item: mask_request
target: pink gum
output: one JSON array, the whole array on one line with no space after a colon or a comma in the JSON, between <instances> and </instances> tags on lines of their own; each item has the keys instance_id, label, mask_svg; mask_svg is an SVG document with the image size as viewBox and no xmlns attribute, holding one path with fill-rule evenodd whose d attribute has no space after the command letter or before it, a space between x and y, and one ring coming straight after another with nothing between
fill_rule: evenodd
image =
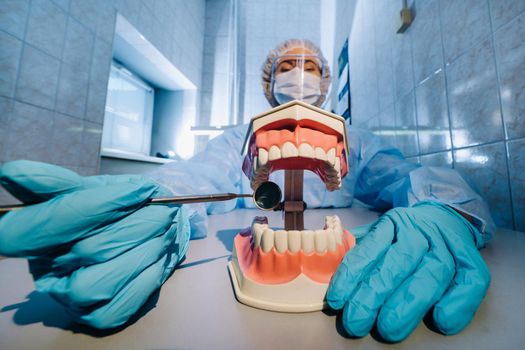
<instances>
[{"instance_id":1,"label":"pink gum","mask_svg":"<svg viewBox=\"0 0 525 350\"><path fill-rule=\"evenodd\" d=\"M347 251L355 246L355 237L345 230L343 234L343 244L338 244L335 252L325 251L322 255L314 251L308 255L301 250L295 254L288 251L279 254L273 247L267 254L259 247L252 251L251 236L247 236L237 235L234 240L235 247L239 261L239 265L244 274L251 279L262 284L283 284L291 281L303 273L312 280L321 283L328 283L331 277L339 265Z\"/></svg>"},{"instance_id":2,"label":"pink gum","mask_svg":"<svg viewBox=\"0 0 525 350\"><path fill-rule=\"evenodd\" d=\"M262 148L269 150L271 146L275 145L279 147L283 145L286 142L293 142L298 148L301 143L307 143L315 147L321 147L326 152L333 148L336 148L336 155L340 157L343 147L343 143L337 141L337 136L326 134L320 131L302 127L297 125L294 132L286 129L278 130L260 130L256 131L256 144L257 148Z\"/></svg>"}]
</instances>

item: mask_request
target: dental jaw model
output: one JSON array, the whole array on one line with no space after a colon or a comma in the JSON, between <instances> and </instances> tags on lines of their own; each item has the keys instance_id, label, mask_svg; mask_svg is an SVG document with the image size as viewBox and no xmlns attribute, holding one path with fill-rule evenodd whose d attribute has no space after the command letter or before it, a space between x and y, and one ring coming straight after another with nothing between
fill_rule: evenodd
<instances>
[{"instance_id":1,"label":"dental jaw model","mask_svg":"<svg viewBox=\"0 0 525 350\"><path fill-rule=\"evenodd\" d=\"M274 229L269 227L267 217L256 217L251 227L243 230L235 237L232 258L228 266L237 299L242 303L262 309L286 312L302 312L323 310L325 304L324 298L330 279L348 250L355 246L355 238L342 227L341 220L335 215L326 217L324 228L320 230L305 230L303 216L306 205L303 201L303 171L308 170L315 172L325 184L329 192L341 188L343 177L348 173L346 132L343 118L299 101L292 101L252 118L245 142L243 170L250 180L253 190L268 179L270 173L277 170L285 170L285 200L281 205L285 218L285 229Z\"/></svg>"}]
</instances>

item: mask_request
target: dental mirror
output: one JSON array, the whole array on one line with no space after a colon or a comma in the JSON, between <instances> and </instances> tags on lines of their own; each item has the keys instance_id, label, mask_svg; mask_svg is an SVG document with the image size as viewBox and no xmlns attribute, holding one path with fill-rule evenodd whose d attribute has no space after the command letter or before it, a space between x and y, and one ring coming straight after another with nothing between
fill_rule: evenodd
<instances>
[{"instance_id":1,"label":"dental mirror","mask_svg":"<svg viewBox=\"0 0 525 350\"><path fill-rule=\"evenodd\" d=\"M280 205L282 197L282 191L276 183L269 181L267 181L258 186L253 195L254 202L257 207L262 210L272 210L276 209Z\"/></svg>"},{"instance_id":2,"label":"dental mirror","mask_svg":"<svg viewBox=\"0 0 525 350\"><path fill-rule=\"evenodd\" d=\"M269 181L261 184L253 194L239 194L229 193L206 195L193 195L172 197L156 198L151 199L146 205L186 204L193 203L209 202L224 201L242 197L252 197L257 208L264 210L273 210L279 207L281 200L282 194L281 190L277 184ZM0 215L5 214L13 210L20 209L25 207L28 205L20 204L15 205L0 206Z\"/></svg>"}]
</instances>

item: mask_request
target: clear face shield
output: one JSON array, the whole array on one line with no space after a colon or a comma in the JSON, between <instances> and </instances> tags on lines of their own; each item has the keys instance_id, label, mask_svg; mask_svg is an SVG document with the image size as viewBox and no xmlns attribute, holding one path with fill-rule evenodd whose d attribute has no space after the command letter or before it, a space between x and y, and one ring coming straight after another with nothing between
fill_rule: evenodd
<instances>
[{"instance_id":1,"label":"clear face shield","mask_svg":"<svg viewBox=\"0 0 525 350\"><path fill-rule=\"evenodd\" d=\"M321 82L325 65L323 59L317 55L301 54L289 54L275 58L272 65L271 87L273 96L279 104L283 104L293 100L299 100L308 103L312 105L319 106L321 99Z\"/></svg>"}]
</instances>

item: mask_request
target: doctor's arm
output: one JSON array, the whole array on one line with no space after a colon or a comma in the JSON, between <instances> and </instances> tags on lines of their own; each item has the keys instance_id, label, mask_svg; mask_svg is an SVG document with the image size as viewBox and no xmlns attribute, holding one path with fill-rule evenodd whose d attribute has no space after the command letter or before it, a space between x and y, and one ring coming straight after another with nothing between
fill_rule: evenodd
<instances>
[{"instance_id":1,"label":"doctor's arm","mask_svg":"<svg viewBox=\"0 0 525 350\"><path fill-rule=\"evenodd\" d=\"M206 213L223 212L235 208L235 201L205 205L161 206L144 205L152 198L176 195L236 192L240 177L241 147L245 129L241 127L226 132L209 143L205 151L186 161L174 162L146 176L132 175L104 175L83 177L67 169L49 164L21 160L5 163L0 169L0 184L13 195L29 206L0 216L0 255L26 257L38 291L50 295L67 309L75 321L102 329L113 328L124 324L168 278L187 250L190 237L196 238L206 236Z\"/></svg>"},{"instance_id":2,"label":"doctor's arm","mask_svg":"<svg viewBox=\"0 0 525 350\"><path fill-rule=\"evenodd\" d=\"M241 125L227 129L220 135L209 141L204 150L186 161L178 161L167 164L145 175L161 185L175 195L191 195L225 193L239 193L242 173L242 161L241 150L248 125ZM233 210L237 204L235 200L203 203L185 205L188 211L191 228L191 238L201 238L207 236L207 214L215 214L227 212Z\"/></svg>"},{"instance_id":3,"label":"doctor's arm","mask_svg":"<svg viewBox=\"0 0 525 350\"><path fill-rule=\"evenodd\" d=\"M439 167L423 166L406 160L399 150L385 142L379 137L367 131L359 129L350 129L348 136L352 151L349 158L356 180L354 194L356 198L378 210L385 210L397 207L409 207L419 202L431 201L447 205L455 210L470 221L480 232L484 242L490 240L495 230L495 226L486 203L482 197L472 189L462 176L454 169Z\"/></svg>"},{"instance_id":4,"label":"doctor's arm","mask_svg":"<svg viewBox=\"0 0 525 350\"><path fill-rule=\"evenodd\" d=\"M347 253L333 277L327 292L327 302L333 309L343 309L342 323L346 331L353 336L364 336L375 326L381 336L390 341L400 341L407 337L417 326L428 312L431 316L435 327L444 334L455 334L464 329L470 322L483 299L490 283L490 274L477 248L483 247L493 231L493 225L487 206L480 196L473 191L459 174L453 169L421 166L407 161L398 150L384 143L381 139L366 131L350 128L347 135L350 144L349 165L352 172L349 181L355 181L354 194L356 198L376 209L389 210L374 223L351 230L358 240L358 245Z\"/></svg>"}]
</instances>

